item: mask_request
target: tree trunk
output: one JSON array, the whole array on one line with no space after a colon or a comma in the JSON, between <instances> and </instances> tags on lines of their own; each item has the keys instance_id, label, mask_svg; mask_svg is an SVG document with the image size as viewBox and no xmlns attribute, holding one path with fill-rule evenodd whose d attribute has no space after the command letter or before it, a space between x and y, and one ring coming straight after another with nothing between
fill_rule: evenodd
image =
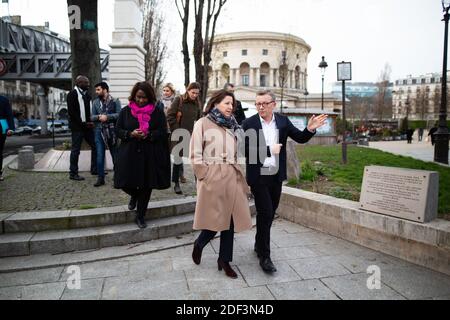
<instances>
[{"instance_id":1,"label":"tree trunk","mask_svg":"<svg viewBox=\"0 0 450 320\"><path fill-rule=\"evenodd\" d=\"M184 59L184 63L185 81L184 83L186 88L190 82L190 59L188 43L188 29L189 25L190 5L190 0L181 0L180 3L176 0L175 3L181 20L183 25L182 46L182 51ZM181 7L183 10L180 9L180 5Z\"/></svg>"},{"instance_id":2,"label":"tree trunk","mask_svg":"<svg viewBox=\"0 0 450 320\"><path fill-rule=\"evenodd\" d=\"M97 0L67 0L68 6L75 5L79 7L81 12L81 29L74 28L70 30L71 53L72 61L72 81L74 86L76 76L83 75L89 78L91 85L90 92L93 97L95 93L94 85L102 80L101 73L100 56L100 52L98 36L98 7Z\"/></svg>"},{"instance_id":3,"label":"tree trunk","mask_svg":"<svg viewBox=\"0 0 450 320\"><path fill-rule=\"evenodd\" d=\"M194 58L196 77L196 82L200 83L203 88L204 81L203 74L203 67L204 69L203 62L204 45L203 32L203 20L204 0L198 0L198 5L196 0L195 3L195 18L194 41L194 49L193 47L194 54Z\"/></svg>"}]
</instances>

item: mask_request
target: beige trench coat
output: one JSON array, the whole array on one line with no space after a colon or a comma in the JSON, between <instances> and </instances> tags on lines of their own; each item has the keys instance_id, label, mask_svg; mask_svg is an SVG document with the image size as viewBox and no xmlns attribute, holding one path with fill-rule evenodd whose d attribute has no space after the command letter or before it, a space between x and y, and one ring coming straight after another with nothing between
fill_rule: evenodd
<instances>
[{"instance_id":1,"label":"beige trench coat","mask_svg":"<svg viewBox=\"0 0 450 320\"><path fill-rule=\"evenodd\" d=\"M232 217L234 224L234 231L239 232L251 229L252 224L247 195L250 191L241 168L237 161L237 139L231 131L217 125L212 121L205 117L196 122L191 139L190 148L190 158L197 181L197 201L194 222L194 230L224 231L229 230Z\"/></svg>"}]
</instances>

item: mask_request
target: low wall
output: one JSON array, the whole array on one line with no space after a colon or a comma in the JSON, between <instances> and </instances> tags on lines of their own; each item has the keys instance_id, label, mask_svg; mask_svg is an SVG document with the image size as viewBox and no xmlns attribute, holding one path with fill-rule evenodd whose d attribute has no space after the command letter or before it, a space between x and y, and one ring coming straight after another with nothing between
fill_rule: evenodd
<instances>
[{"instance_id":1,"label":"low wall","mask_svg":"<svg viewBox=\"0 0 450 320\"><path fill-rule=\"evenodd\" d=\"M372 249L387 254L394 256L430 269L450 275L450 221L437 219L429 223L423 224L360 210L357 202L335 198L328 196L304 191L288 187L284 187L278 212L280 216L288 220L306 227L326 233Z\"/></svg>"}]
</instances>

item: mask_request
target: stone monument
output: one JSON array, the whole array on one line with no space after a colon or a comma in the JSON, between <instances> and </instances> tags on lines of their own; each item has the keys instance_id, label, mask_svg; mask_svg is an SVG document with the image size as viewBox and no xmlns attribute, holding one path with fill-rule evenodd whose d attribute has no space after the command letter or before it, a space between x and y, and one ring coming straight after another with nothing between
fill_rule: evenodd
<instances>
[{"instance_id":1,"label":"stone monument","mask_svg":"<svg viewBox=\"0 0 450 320\"><path fill-rule=\"evenodd\" d=\"M365 169L360 201L360 208L365 210L397 217L422 223L429 222L437 218L439 189L439 176L438 172L378 166L368 166Z\"/></svg>"},{"instance_id":2,"label":"stone monument","mask_svg":"<svg viewBox=\"0 0 450 320\"><path fill-rule=\"evenodd\" d=\"M128 105L128 98L133 85L137 82L145 80L145 51L143 47L142 29L143 15L143 0L115 0L114 20L115 28L112 38L109 66L109 82L111 93L114 97L120 99L123 106Z\"/></svg>"}]
</instances>

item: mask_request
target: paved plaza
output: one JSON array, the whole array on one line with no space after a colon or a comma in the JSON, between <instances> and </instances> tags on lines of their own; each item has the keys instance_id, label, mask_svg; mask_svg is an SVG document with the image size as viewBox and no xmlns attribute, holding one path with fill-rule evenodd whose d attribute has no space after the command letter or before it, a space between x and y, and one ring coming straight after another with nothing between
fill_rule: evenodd
<instances>
[{"instance_id":1,"label":"paved plaza","mask_svg":"<svg viewBox=\"0 0 450 320\"><path fill-rule=\"evenodd\" d=\"M77 254L78 260L83 261L84 257L98 256L100 261L82 264L72 263L81 267L81 289L70 290L67 285L69 265L10 273L0 273L0 299L33 299L68 300L72 299L93 300L103 299L112 300L120 299L217 300L257 300L290 299L299 300L318 299L322 300L385 299L392 300L419 299L441 299L450 300L450 277L412 264L404 261L286 221L278 219L274 223L272 235L272 257L279 271L273 275L267 275L260 268L253 247L255 230L236 235L233 264L239 276L236 280L227 278L224 273L217 270L219 239L215 240L204 249L201 266L194 265L191 258L192 242L196 234L152 241L150 245L163 249L153 253L111 260L104 253L125 248L111 248ZM366 272L371 265L380 268L381 289L368 290L367 281L372 274ZM31 261L43 257L0 258L0 266L8 264L11 269L24 267L21 261ZM173 248L174 244L179 243L184 239L191 243Z\"/></svg>"},{"instance_id":2,"label":"paved plaza","mask_svg":"<svg viewBox=\"0 0 450 320\"><path fill-rule=\"evenodd\" d=\"M370 148L376 149L398 155L409 157L420 160L430 162L434 162L434 146L432 146L430 142L423 141L421 142L414 140L412 144L409 144L405 141L399 141L377 142L370 142L369 145ZM450 157L450 151L449 154Z\"/></svg>"}]
</instances>

